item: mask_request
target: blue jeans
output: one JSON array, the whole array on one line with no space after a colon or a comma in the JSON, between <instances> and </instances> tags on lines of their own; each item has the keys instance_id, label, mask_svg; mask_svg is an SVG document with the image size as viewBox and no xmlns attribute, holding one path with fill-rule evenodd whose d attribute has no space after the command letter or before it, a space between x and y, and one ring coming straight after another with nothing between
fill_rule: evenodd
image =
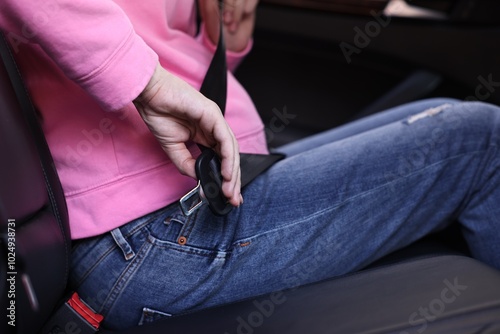
<instances>
[{"instance_id":1,"label":"blue jeans","mask_svg":"<svg viewBox=\"0 0 500 334\"><path fill-rule=\"evenodd\" d=\"M106 317L104 326L119 329L141 324L165 317L304 284L356 271L377 259L455 221L460 223L473 256L500 269L500 156L497 151L500 144L500 110L493 105L436 99L405 105L280 148L289 156L259 177L242 191L245 203L225 217L214 217L206 207L193 216L185 217L175 203L103 235L78 242L74 249L71 282L86 302Z\"/></svg>"}]
</instances>

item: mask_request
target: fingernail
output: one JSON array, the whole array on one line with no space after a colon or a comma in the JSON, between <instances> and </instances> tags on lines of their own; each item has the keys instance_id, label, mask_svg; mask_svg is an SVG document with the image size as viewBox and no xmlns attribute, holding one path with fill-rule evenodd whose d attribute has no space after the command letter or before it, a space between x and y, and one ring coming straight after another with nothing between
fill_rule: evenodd
<instances>
[{"instance_id":1,"label":"fingernail","mask_svg":"<svg viewBox=\"0 0 500 334\"><path fill-rule=\"evenodd\" d=\"M244 200L242 195L240 193L240 205L244 203Z\"/></svg>"}]
</instances>

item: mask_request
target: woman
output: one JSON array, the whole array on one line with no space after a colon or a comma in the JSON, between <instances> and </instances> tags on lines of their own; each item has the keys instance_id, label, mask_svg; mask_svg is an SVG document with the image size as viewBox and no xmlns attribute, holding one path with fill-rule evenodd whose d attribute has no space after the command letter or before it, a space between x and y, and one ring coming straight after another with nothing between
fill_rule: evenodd
<instances>
[{"instance_id":1,"label":"woman","mask_svg":"<svg viewBox=\"0 0 500 334\"><path fill-rule=\"evenodd\" d=\"M200 0L199 7L203 25L197 34L195 2L190 0L125 1L89 1L49 0L44 2L7 0L1 3L1 25L9 40L36 106L42 114L42 124L64 188L69 212L72 237L75 241L71 282L87 304L106 317L103 325L118 330L164 317L315 281L357 270L374 260L458 219L474 256L500 269L500 228L497 218L500 214L499 138L500 114L497 107L479 103L462 103L452 100L432 100L406 105L281 148L288 156L241 190L238 152L267 153L262 123L248 95L229 72L226 120L216 105L198 92L218 39L218 19L223 18L229 68L234 69L251 47L256 0L227 0L222 15L215 0ZM213 147L222 158L223 192L235 209L226 217L216 217L205 207L187 218L179 208L178 199L195 186L194 159L199 152L193 142Z\"/></svg>"}]
</instances>

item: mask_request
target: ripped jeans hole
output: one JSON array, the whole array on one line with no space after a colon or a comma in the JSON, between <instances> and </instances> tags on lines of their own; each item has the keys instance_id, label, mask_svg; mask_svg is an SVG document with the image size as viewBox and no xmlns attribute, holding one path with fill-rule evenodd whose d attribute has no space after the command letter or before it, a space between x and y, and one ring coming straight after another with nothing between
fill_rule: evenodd
<instances>
[{"instance_id":1,"label":"ripped jeans hole","mask_svg":"<svg viewBox=\"0 0 500 334\"><path fill-rule=\"evenodd\" d=\"M430 108L420 113L411 116L404 122L409 125L417 121L425 118L434 116L442 112L443 111L452 107L452 104L447 103L433 108Z\"/></svg>"}]
</instances>

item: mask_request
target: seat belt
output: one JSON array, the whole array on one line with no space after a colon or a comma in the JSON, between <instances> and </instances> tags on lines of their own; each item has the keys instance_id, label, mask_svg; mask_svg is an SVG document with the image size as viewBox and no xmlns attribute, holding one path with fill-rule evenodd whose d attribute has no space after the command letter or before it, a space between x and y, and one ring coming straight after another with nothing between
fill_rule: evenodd
<instances>
[{"instance_id":1,"label":"seat belt","mask_svg":"<svg viewBox=\"0 0 500 334\"><path fill-rule=\"evenodd\" d=\"M202 145L198 145L202 153L197 159L195 166L196 175L199 181L197 186L180 199L180 205L183 212L186 216L190 216L206 203L209 207L215 215L223 216L229 213L233 207L222 193L222 185L221 162L215 151ZM219 38L216 50L213 57L201 86L200 91L205 97L215 102L219 107L224 116L227 97L227 71L226 52L223 34L223 22L219 19ZM278 153L268 154L256 154L240 153L241 183L242 188L246 186L258 176L278 161L286 156ZM219 1L220 12L223 13L223 2Z\"/></svg>"}]
</instances>

